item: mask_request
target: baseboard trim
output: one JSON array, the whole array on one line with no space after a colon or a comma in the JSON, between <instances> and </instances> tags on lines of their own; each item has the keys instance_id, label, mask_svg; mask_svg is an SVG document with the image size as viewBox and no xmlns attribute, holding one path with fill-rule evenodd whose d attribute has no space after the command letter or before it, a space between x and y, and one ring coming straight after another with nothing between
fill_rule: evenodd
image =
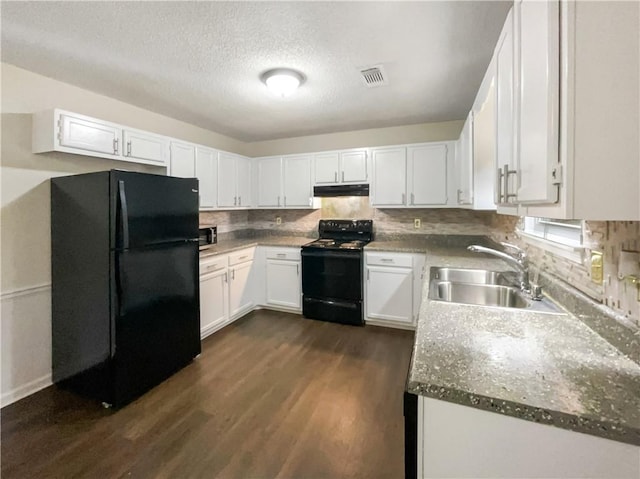
<instances>
[{"instance_id":1,"label":"baseboard trim","mask_svg":"<svg viewBox=\"0 0 640 479\"><path fill-rule=\"evenodd\" d=\"M18 401L43 389L53 384L51 374L48 374L39 378L29 382L19 387L5 393L0 396L0 407L4 407Z\"/></svg>"},{"instance_id":2,"label":"baseboard trim","mask_svg":"<svg viewBox=\"0 0 640 479\"><path fill-rule=\"evenodd\" d=\"M381 320L365 318L365 324L367 325L383 327L406 330L415 331L417 326L414 325Z\"/></svg>"}]
</instances>

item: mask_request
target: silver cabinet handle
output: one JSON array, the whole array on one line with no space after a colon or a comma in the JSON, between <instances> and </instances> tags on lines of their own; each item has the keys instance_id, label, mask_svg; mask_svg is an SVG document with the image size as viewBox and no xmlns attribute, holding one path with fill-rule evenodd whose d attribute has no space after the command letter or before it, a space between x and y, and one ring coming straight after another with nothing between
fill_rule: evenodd
<instances>
[{"instance_id":1,"label":"silver cabinet handle","mask_svg":"<svg viewBox=\"0 0 640 479\"><path fill-rule=\"evenodd\" d=\"M457 203L460 204L462 203L461 197L462 191L461 189L457 189Z\"/></svg>"},{"instance_id":2,"label":"silver cabinet handle","mask_svg":"<svg viewBox=\"0 0 640 479\"><path fill-rule=\"evenodd\" d=\"M383 262L390 263L394 262L394 260L389 258L381 258L380 261Z\"/></svg>"},{"instance_id":3,"label":"silver cabinet handle","mask_svg":"<svg viewBox=\"0 0 640 479\"><path fill-rule=\"evenodd\" d=\"M238 197L234 196L234 206L237 206L237 198Z\"/></svg>"},{"instance_id":4,"label":"silver cabinet handle","mask_svg":"<svg viewBox=\"0 0 640 479\"><path fill-rule=\"evenodd\" d=\"M497 168L496 178L495 183L495 190L494 201L497 206L503 203L502 182L502 168Z\"/></svg>"},{"instance_id":5,"label":"silver cabinet handle","mask_svg":"<svg viewBox=\"0 0 640 479\"><path fill-rule=\"evenodd\" d=\"M246 255L239 257L238 260L242 260L248 258L248 255Z\"/></svg>"},{"instance_id":6,"label":"silver cabinet handle","mask_svg":"<svg viewBox=\"0 0 640 479\"><path fill-rule=\"evenodd\" d=\"M241 206L242 205L241 196L239 196L238 199L238 206Z\"/></svg>"},{"instance_id":7,"label":"silver cabinet handle","mask_svg":"<svg viewBox=\"0 0 640 479\"><path fill-rule=\"evenodd\" d=\"M287 201L286 196L284 196L284 200L283 204L286 208L287 204Z\"/></svg>"},{"instance_id":8,"label":"silver cabinet handle","mask_svg":"<svg viewBox=\"0 0 640 479\"><path fill-rule=\"evenodd\" d=\"M342 182L346 181L345 180L345 174L343 170L342 172Z\"/></svg>"},{"instance_id":9,"label":"silver cabinet handle","mask_svg":"<svg viewBox=\"0 0 640 479\"><path fill-rule=\"evenodd\" d=\"M338 173L336 170L334 173L334 182L337 183L338 181Z\"/></svg>"},{"instance_id":10,"label":"silver cabinet handle","mask_svg":"<svg viewBox=\"0 0 640 479\"><path fill-rule=\"evenodd\" d=\"M277 253L276 257L277 256L279 258L285 258L286 256L286 254L284 253Z\"/></svg>"},{"instance_id":11,"label":"silver cabinet handle","mask_svg":"<svg viewBox=\"0 0 640 479\"><path fill-rule=\"evenodd\" d=\"M404 206L406 197L405 193L402 193L402 203Z\"/></svg>"},{"instance_id":12,"label":"silver cabinet handle","mask_svg":"<svg viewBox=\"0 0 640 479\"><path fill-rule=\"evenodd\" d=\"M232 275L231 279L234 280L235 280L235 269L232 269L231 271Z\"/></svg>"},{"instance_id":13,"label":"silver cabinet handle","mask_svg":"<svg viewBox=\"0 0 640 479\"><path fill-rule=\"evenodd\" d=\"M370 271L371 270L367 269L367 281L371 280L370 279Z\"/></svg>"},{"instance_id":14,"label":"silver cabinet handle","mask_svg":"<svg viewBox=\"0 0 640 479\"><path fill-rule=\"evenodd\" d=\"M510 170L508 164L504 164L503 169L502 176L504 185L503 189L504 193L504 203L510 203L510 198L515 198L518 196L514 193L509 193L509 176L517 174L517 170Z\"/></svg>"},{"instance_id":15,"label":"silver cabinet handle","mask_svg":"<svg viewBox=\"0 0 640 479\"><path fill-rule=\"evenodd\" d=\"M278 196L277 199L277 206L280 207L280 196Z\"/></svg>"},{"instance_id":16,"label":"silver cabinet handle","mask_svg":"<svg viewBox=\"0 0 640 479\"><path fill-rule=\"evenodd\" d=\"M119 140L118 138L114 138L113 142L114 154L118 155L118 148Z\"/></svg>"},{"instance_id":17,"label":"silver cabinet handle","mask_svg":"<svg viewBox=\"0 0 640 479\"><path fill-rule=\"evenodd\" d=\"M130 140L128 143L127 141L127 152L126 156L130 157L131 156L131 152L132 144Z\"/></svg>"},{"instance_id":18,"label":"silver cabinet handle","mask_svg":"<svg viewBox=\"0 0 640 479\"><path fill-rule=\"evenodd\" d=\"M298 277L299 275L299 264L296 264L296 271Z\"/></svg>"},{"instance_id":19,"label":"silver cabinet handle","mask_svg":"<svg viewBox=\"0 0 640 479\"><path fill-rule=\"evenodd\" d=\"M410 204L413 205L414 205L414 195L413 191L410 195Z\"/></svg>"},{"instance_id":20,"label":"silver cabinet handle","mask_svg":"<svg viewBox=\"0 0 640 479\"><path fill-rule=\"evenodd\" d=\"M224 282L227 283L228 283L228 274L226 271L224 274Z\"/></svg>"}]
</instances>

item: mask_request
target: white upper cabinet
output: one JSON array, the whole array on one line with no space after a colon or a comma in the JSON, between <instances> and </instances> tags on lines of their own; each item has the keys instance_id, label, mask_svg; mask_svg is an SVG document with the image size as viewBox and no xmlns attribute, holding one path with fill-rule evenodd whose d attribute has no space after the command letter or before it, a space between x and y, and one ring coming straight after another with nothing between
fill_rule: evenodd
<instances>
[{"instance_id":1,"label":"white upper cabinet","mask_svg":"<svg viewBox=\"0 0 640 479\"><path fill-rule=\"evenodd\" d=\"M438 143L430 145L411 146L407 148L407 186L409 206L422 207L437 205L446 205L448 200L447 185L448 156L449 148L447 144Z\"/></svg>"},{"instance_id":2,"label":"white upper cabinet","mask_svg":"<svg viewBox=\"0 0 640 479\"><path fill-rule=\"evenodd\" d=\"M201 147L196 147L196 175L199 180L200 208L205 209L215 208L217 205L217 157L218 151Z\"/></svg>"},{"instance_id":3,"label":"white upper cabinet","mask_svg":"<svg viewBox=\"0 0 640 479\"><path fill-rule=\"evenodd\" d=\"M407 179L406 158L406 148L401 147L397 148L393 148L373 149L372 154L373 182L373 194L371 200L372 205L381 207L396 206L402 206L406 205L406 183Z\"/></svg>"},{"instance_id":4,"label":"white upper cabinet","mask_svg":"<svg viewBox=\"0 0 640 479\"><path fill-rule=\"evenodd\" d=\"M458 141L456 151L456 170L457 186L456 197L458 205L471 205L473 201L473 112L470 112L465 122Z\"/></svg>"},{"instance_id":5,"label":"white upper cabinet","mask_svg":"<svg viewBox=\"0 0 640 479\"><path fill-rule=\"evenodd\" d=\"M554 203L558 201L559 179L559 92L560 18L558 1L519 0L514 3L514 10L517 36L516 41L519 71L516 76L517 94L516 98L518 115L517 122L519 187L517 191L517 202L522 203Z\"/></svg>"},{"instance_id":6,"label":"white upper cabinet","mask_svg":"<svg viewBox=\"0 0 640 479\"><path fill-rule=\"evenodd\" d=\"M311 166L312 162L312 158L309 154L305 156L292 156L283 158L284 207L308 208L312 206Z\"/></svg>"},{"instance_id":7,"label":"white upper cabinet","mask_svg":"<svg viewBox=\"0 0 640 479\"><path fill-rule=\"evenodd\" d=\"M329 153L315 154L314 161L315 185L327 185L339 183L338 177L340 168L340 154L337 152L333 152Z\"/></svg>"},{"instance_id":8,"label":"white upper cabinet","mask_svg":"<svg viewBox=\"0 0 640 479\"><path fill-rule=\"evenodd\" d=\"M117 156L121 153L120 137L121 131L119 128L106 123L90 120L67 114L62 114L60 117L60 145L66 147Z\"/></svg>"},{"instance_id":9,"label":"white upper cabinet","mask_svg":"<svg viewBox=\"0 0 640 479\"><path fill-rule=\"evenodd\" d=\"M368 181L367 166L367 150L355 150L353 151L349 151L341 152L340 157L341 174L340 181L343 183L360 183Z\"/></svg>"},{"instance_id":10,"label":"white upper cabinet","mask_svg":"<svg viewBox=\"0 0 640 479\"><path fill-rule=\"evenodd\" d=\"M357 149L337 152L319 153L314 155L314 185L350 184L364 183L368 182L368 151L365 149Z\"/></svg>"},{"instance_id":11,"label":"white upper cabinet","mask_svg":"<svg viewBox=\"0 0 640 479\"><path fill-rule=\"evenodd\" d=\"M32 117L32 153L43 153L55 151L85 156L105 158L113 160L144 164L166 168L168 161L168 152L169 138L138 130L121 125L79 114L58 109L53 109L34 113Z\"/></svg>"},{"instance_id":12,"label":"white upper cabinet","mask_svg":"<svg viewBox=\"0 0 640 479\"><path fill-rule=\"evenodd\" d=\"M220 152L218 156L218 208L249 208L251 205L251 186L252 182L251 171L251 159L242 156L224 152Z\"/></svg>"},{"instance_id":13,"label":"white upper cabinet","mask_svg":"<svg viewBox=\"0 0 640 479\"><path fill-rule=\"evenodd\" d=\"M191 178L196 176L195 171L195 161L196 156L195 151L195 146L190 144L176 142L172 141L170 147L170 161L169 174L172 176L187 178Z\"/></svg>"},{"instance_id":14,"label":"white upper cabinet","mask_svg":"<svg viewBox=\"0 0 640 479\"><path fill-rule=\"evenodd\" d=\"M123 129L123 156L136 160L145 160L149 162L157 163L160 166L166 166L169 147L169 140L165 137L160 136L141 131L129 129Z\"/></svg>"},{"instance_id":15,"label":"white upper cabinet","mask_svg":"<svg viewBox=\"0 0 640 479\"><path fill-rule=\"evenodd\" d=\"M453 156L452 144L445 142L430 143L372 149L372 176L371 205L381 207L406 207L410 208L439 207L458 206L449 202L451 184L448 172L452 168Z\"/></svg>"},{"instance_id":16,"label":"white upper cabinet","mask_svg":"<svg viewBox=\"0 0 640 479\"><path fill-rule=\"evenodd\" d=\"M514 95L514 32L513 9L509 11L494 54L495 61L496 83L495 99L496 103L495 109L496 135L496 158L495 205L503 205L515 202L515 193L518 189L517 162L514 138L516 132L514 122L515 118ZM507 170L507 177L503 175Z\"/></svg>"},{"instance_id":17,"label":"white upper cabinet","mask_svg":"<svg viewBox=\"0 0 640 479\"><path fill-rule=\"evenodd\" d=\"M261 158L256 161L257 187L257 206L262 207L279 207L283 205L282 182L282 157L271 157L269 158Z\"/></svg>"}]
</instances>

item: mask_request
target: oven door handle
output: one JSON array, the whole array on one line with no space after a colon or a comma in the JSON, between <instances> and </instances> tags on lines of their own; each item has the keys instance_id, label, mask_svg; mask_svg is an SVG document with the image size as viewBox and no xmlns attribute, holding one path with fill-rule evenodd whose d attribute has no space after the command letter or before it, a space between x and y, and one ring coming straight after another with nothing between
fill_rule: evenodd
<instances>
[{"instance_id":1,"label":"oven door handle","mask_svg":"<svg viewBox=\"0 0 640 479\"><path fill-rule=\"evenodd\" d=\"M304 259L305 257L312 258L325 258L348 259L360 259L362 256L362 252L358 250L356 251L348 251L344 250L340 251L331 250L311 251L306 249L302 249L301 254Z\"/></svg>"}]
</instances>

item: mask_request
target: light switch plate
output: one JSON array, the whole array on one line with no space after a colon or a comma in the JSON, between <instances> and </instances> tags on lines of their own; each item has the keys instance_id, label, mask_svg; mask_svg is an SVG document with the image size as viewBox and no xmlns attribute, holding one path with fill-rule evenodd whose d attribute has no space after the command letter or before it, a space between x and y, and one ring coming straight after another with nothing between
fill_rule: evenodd
<instances>
[{"instance_id":1,"label":"light switch plate","mask_svg":"<svg viewBox=\"0 0 640 479\"><path fill-rule=\"evenodd\" d=\"M277 225L281 225L282 223L282 218L278 216L276 218L276 223Z\"/></svg>"},{"instance_id":2,"label":"light switch plate","mask_svg":"<svg viewBox=\"0 0 640 479\"><path fill-rule=\"evenodd\" d=\"M421 227L421 219L417 218L415 219L414 220L414 228L416 229L420 229Z\"/></svg>"},{"instance_id":3,"label":"light switch plate","mask_svg":"<svg viewBox=\"0 0 640 479\"><path fill-rule=\"evenodd\" d=\"M591 253L591 280L595 283L602 284L603 280L603 271L604 269L603 252L593 251Z\"/></svg>"}]
</instances>

